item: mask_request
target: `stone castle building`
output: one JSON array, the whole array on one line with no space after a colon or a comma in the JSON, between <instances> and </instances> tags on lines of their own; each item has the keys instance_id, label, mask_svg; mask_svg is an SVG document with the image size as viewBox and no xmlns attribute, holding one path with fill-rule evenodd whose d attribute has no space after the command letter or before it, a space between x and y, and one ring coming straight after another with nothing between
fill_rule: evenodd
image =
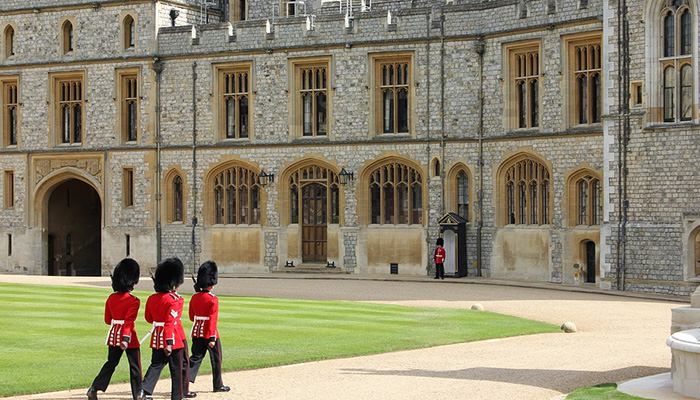
<instances>
[{"instance_id":1,"label":"stone castle building","mask_svg":"<svg viewBox=\"0 0 700 400\"><path fill-rule=\"evenodd\" d=\"M446 235L448 253L468 266L468 275L571 284L578 280L604 288L679 294L691 293L700 281L700 127L698 55L698 0L628 0L625 6L613 0L252 0L3 0L0 6L0 193L0 273L103 275L127 255L152 268L161 257L179 256L189 267L213 258L224 272L266 273L332 262L340 271L357 274L389 273L392 262L401 274L424 275L431 266L436 237ZM466 220L466 235L442 234L438 221L450 211L452 220Z\"/></svg>"}]
</instances>

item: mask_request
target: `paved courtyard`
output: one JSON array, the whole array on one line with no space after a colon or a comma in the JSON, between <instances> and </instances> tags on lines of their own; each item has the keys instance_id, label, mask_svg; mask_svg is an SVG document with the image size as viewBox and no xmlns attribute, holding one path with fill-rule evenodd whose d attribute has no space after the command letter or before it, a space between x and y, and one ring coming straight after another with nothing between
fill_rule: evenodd
<instances>
[{"instance_id":1,"label":"paved courtyard","mask_svg":"<svg viewBox=\"0 0 700 400\"><path fill-rule=\"evenodd\" d=\"M191 388L199 393L198 399L467 399L473 400L514 399L553 399L580 387L607 382L618 382L669 371L671 350L664 343L670 332L671 309L688 304L657 297L637 298L608 295L585 290L580 292L556 290L557 285L502 285L490 280L455 280L435 281L429 278L414 278L391 280L386 277L371 279L324 279L285 275L258 277L222 277L215 293L230 295L361 301L428 307L467 308L478 302L490 311L559 324L568 321L574 322L580 331L574 334L546 334L500 339L367 356L355 357L228 373L224 377L224 382L233 388L228 394L212 393L209 376L202 376ZM0 281L10 281L97 286L108 286L110 278L38 277L0 275ZM84 399L84 389L18 397L12 399ZM127 384L113 384L99 399L129 399L130 395ZM160 380L153 399L169 399L169 380ZM150 279L143 277L138 289L152 290ZM184 289L192 288L189 280ZM309 346L315 342L310 336Z\"/></svg>"}]
</instances>

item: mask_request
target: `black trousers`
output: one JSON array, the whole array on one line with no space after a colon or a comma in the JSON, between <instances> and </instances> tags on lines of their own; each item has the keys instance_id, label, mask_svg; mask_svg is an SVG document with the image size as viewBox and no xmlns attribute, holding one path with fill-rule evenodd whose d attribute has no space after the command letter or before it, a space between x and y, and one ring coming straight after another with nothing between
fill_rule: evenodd
<instances>
[{"instance_id":1,"label":"black trousers","mask_svg":"<svg viewBox=\"0 0 700 400\"><path fill-rule=\"evenodd\" d=\"M114 371L119 362L124 351L119 347L108 346L108 359L91 385L97 390L106 391ZM127 348L126 352L129 365L131 390L134 399L136 399L138 393L142 388L142 373L140 359L140 348Z\"/></svg>"},{"instance_id":2,"label":"black trousers","mask_svg":"<svg viewBox=\"0 0 700 400\"><path fill-rule=\"evenodd\" d=\"M160 349L152 349L152 358L151 363L143 379L143 389L148 395L153 394L154 389L162 371L166 364L168 364L171 376L171 400L182 400L186 391L185 381L186 375L182 372L187 370L186 361L183 367L183 355L188 350L185 348L173 350L170 356L166 356L164 350Z\"/></svg>"},{"instance_id":3,"label":"black trousers","mask_svg":"<svg viewBox=\"0 0 700 400\"><path fill-rule=\"evenodd\" d=\"M190 382L194 383L199 369L205 355L208 351L212 367L213 388L217 389L223 386L221 364L222 366L222 358L221 343L219 338L216 339L216 343L214 347L208 347L209 339L207 338L192 338L192 354L190 358L190 363L189 376Z\"/></svg>"},{"instance_id":4,"label":"black trousers","mask_svg":"<svg viewBox=\"0 0 700 400\"><path fill-rule=\"evenodd\" d=\"M444 267L443 263L436 263L436 278L443 278L444 280Z\"/></svg>"}]
</instances>

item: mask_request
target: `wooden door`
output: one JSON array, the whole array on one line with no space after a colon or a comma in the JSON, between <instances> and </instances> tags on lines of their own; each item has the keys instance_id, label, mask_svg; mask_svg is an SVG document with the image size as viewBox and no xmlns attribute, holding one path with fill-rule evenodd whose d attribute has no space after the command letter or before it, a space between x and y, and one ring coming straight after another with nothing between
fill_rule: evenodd
<instances>
[{"instance_id":1,"label":"wooden door","mask_svg":"<svg viewBox=\"0 0 700 400\"><path fill-rule=\"evenodd\" d=\"M316 183L312 183L302 187L302 262L327 262L327 189L325 185Z\"/></svg>"}]
</instances>

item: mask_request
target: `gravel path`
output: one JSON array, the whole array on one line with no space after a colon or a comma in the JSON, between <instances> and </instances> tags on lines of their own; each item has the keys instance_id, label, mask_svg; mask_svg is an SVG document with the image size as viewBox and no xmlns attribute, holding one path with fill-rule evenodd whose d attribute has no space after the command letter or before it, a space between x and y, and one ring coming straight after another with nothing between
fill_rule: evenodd
<instances>
[{"instance_id":1,"label":"gravel path","mask_svg":"<svg viewBox=\"0 0 700 400\"><path fill-rule=\"evenodd\" d=\"M431 348L227 373L223 379L233 390L227 394L211 393L209 376L202 376L191 388L199 393L198 399L465 399L473 400L516 399L551 399L580 387L606 382L616 382L669 371L670 351L665 344L670 328L671 309L688 304L661 300L631 298L592 293L585 293L537 288L505 286L451 280L435 281L426 278L393 281L340 279L221 278L215 293L230 295L362 301L425 307L468 308L479 302L489 311L560 324L567 321L575 322L579 332L574 334L545 334L435 347ZM0 282L17 282L90 286L109 286L108 278L42 277L0 275ZM17 397L11 399L84 399L84 389ZM99 399L130 399L127 384L114 384ZM154 399L166 399L170 381L160 380ZM150 290L150 280L143 278L138 289Z\"/></svg>"}]
</instances>

